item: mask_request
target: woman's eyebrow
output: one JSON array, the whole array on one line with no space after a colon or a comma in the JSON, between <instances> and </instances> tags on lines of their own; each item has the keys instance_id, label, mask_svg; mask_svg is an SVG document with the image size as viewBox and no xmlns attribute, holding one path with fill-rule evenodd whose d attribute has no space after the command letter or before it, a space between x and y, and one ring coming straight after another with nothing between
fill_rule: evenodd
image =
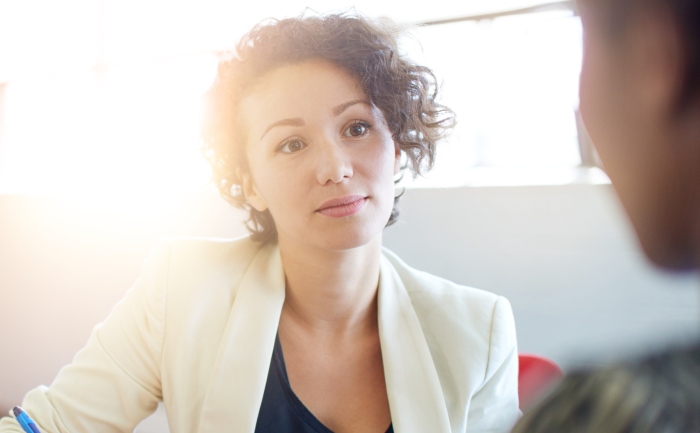
<instances>
[{"instance_id":1,"label":"woman's eyebrow","mask_svg":"<svg viewBox=\"0 0 700 433\"><path fill-rule=\"evenodd\" d=\"M337 106L332 109L332 112L334 116L338 116L339 115L351 106L361 103L366 105L372 108L372 106L371 102L365 99L356 99L358 100L354 100L346 102Z\"/></svg>"},{"instance_id":2,"label":"woman's eyebrow","mask_svg":"<svg viewBox=\"0 0 700 433\"><path fill-rule=\"evenodd\" d=\"M263 133L260 138L262 139L272 128L279 126L304 126L305 124L302 118L287 118L289 119L284 119L274 122L267 127ZM364 104L371 108L372 104L368 100L362 99L358 99L356 100L352 100L339 105L333 108L332 112L334 116L338 116L350 107L357 104Z\"/></svg>"},{"instance_id":3,"label":"woman's eyebrow","mask_svg":"<svg viewBox=\"0 0 700 433\"><path fill-rule=\"evenodd\" d=\"M289 119L284 119L274 122L267 127L263 133L260 138L262 139L271 129L277 126L304 126L305 124L302 118L287 118Z\"/></svg>"}]
</instances>

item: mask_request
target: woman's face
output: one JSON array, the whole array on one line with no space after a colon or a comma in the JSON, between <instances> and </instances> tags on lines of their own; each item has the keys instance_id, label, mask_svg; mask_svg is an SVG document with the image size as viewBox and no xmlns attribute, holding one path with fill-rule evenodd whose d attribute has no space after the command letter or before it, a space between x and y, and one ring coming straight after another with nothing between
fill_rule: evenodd
<instances>
[{"instance_id":1,"label":"woman's face","mask_svg":"<svg viewBox=\"0 0 700 433\"><path fill-rule=\"evenodd\" d=\"M248 202L259 211L269 209L276 225L280 243L299 243L332 250L348 249L364 245L380 236L391 214L394 198L394 175L398 169L398 149L380 111L370 103L356 79L343 69L323 60L312 60L280 67L261 77L241 102L242 123L246 137L246 149L249 171L243 174L244 182L243 189Z\"/></svg>"}]
</instances>

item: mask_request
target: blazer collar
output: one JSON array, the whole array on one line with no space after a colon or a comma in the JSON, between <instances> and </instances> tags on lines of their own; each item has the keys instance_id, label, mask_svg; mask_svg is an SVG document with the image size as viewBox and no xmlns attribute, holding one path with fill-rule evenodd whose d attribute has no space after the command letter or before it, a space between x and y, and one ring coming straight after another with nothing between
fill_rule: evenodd
<instances>
[{"instance_id":1,"label":"blazer collar","mask_svg":"<svg viewBox=\"0 0 700 433\"><path fill-rule=\"evenodd\" d=\"M198 432L209 433L229 431L242 432L254 432L265 386L276 334L285 296L285 279L278 247L274 244L267 244L260 249L242 279L237 291L219 347L202 410Z\"/></svg>"},{"instance_id":2,"label":"blazer collar","mask_svg":"<svg viewBox=\"0 0 700 433\"><path fill-rule=\"evenodd\" d=\"M384 367L385 379L394 429L398 433L426 432L445 433L450 432L449 418L438 375L419 321L405 287L395 269L383 254L381 260L378 301L380 342Z\"/></svg>"},{"instance_id":3,"label":"blazer collar","mask_svg":"<svg viewBox=\"0 0 700 433\"><path fill-rule=\"evenodd\" d=\"M204 402L198 432L209 433L224 431L254 432L265 386L285 293L285 279L278 247L269 243L258 252L240 283L222 338ZM431 432L446 433L450 431L448 415L437 372L419 322L405 288L391 263L382 255L378 299L379 307L379 329L386 384L393 426L396 433Z\"/></svg>"}]
</instances>

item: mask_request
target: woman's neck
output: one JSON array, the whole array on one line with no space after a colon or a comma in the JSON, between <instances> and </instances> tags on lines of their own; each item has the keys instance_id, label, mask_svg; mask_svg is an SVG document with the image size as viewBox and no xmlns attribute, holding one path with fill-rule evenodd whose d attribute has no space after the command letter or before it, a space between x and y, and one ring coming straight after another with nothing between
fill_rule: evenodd
<instances>
[{"instance_id":1,"label":"woman's neck","mask_svg":"<svg viewBox=\"0 0 700 433\"><path fill-rule=\"evenodd\" d=\"M286 279L286 296L282 319L294 321L296 325L310 332L328 336L372 330L376 330L377 318L377 293L381 247L381 235L366 245L348 250L336 251L329 251L306 246L291 245L281 240L280 251Z\"/></svg>"}]
</instances>

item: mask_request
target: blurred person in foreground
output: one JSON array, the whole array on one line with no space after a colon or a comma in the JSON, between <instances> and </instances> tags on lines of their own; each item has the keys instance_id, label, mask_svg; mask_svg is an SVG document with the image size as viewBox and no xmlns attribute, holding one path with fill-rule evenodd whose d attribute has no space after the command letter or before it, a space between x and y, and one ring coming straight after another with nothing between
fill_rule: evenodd
<instances>
[{"instance_id":1,"label":"blurred person in foreground","mask_svg":"<svg viewBox=\"0 0 700 433\"><path fill-rule=\"evenodd\" d=\"M652 262L665 269L676 271L695 271L700 265L700 2L696 0L578 0L584 31L584 56L580 86L580 109L587 128L607 172L636 231L643 249ZM562 432L609 433L683 433L700 432L700 342L594 371L582 371L571 374L546 398L524 416L515 428L514 433L558 433Z\"/></svg>"}]
</instances>

